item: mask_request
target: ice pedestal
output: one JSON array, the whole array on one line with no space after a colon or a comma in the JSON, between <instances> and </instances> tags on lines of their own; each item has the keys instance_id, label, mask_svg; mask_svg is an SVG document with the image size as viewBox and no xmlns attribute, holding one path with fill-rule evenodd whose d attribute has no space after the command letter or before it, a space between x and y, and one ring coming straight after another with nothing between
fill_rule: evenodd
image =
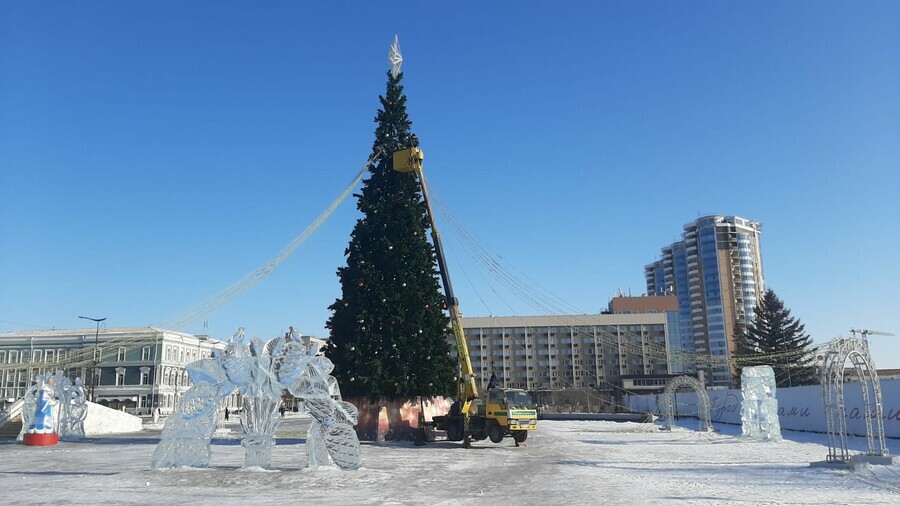
<instances>
[{"instance_id":1,"label":"ice pedestal","mask_svg":"<svg viewBox=\"0 0 900 506\"><path fill-rule=\"evenodd\" d=\"M241 443L245 450L245 467L259 467L265 469L271 469L271 454L275 441L274 435L280 422L279 414L280 398L243 398L244 411L240 419L245 436Z\"/></svg>"},{"instance_id":2,"label":"ice pedestal","mask_svg":"<svg viewBox=\"0 0 900 506\"><path fill-rule=\"evenodd\" d=\"M241 444L245 449L245 467L257 467L265 469L271 469L271 454L274 443L274 437L266 435L251 435L242 439Z\"/></svg>"},{"instance_id":3,"label":"ice pedestal","mask_svg":"<svg viewBox=\"0 0 900 506\"><path fill-rule=\"evenodd\" d=\"M40 434L34 433L28 433L23 436L23 444L27 446L43 446L56 445L58 442L58 435L53 433Z\"/></svg>"},{"instance_id":4,"label":"ice pedestal","mask_svg":"<svg viewBox=\"0 0 900 506\"><path fill-rule=\"evenodd\" d=\"M152 468L158 469L163 468L191 467L202 468L208 467L211 459L211 453L208 440L192 438L173 438L160 442L152 458Z\"/></svg>"},{"instance_id":5,"label":"ice pedestal","mask_svg":"<svg viewBox=\"0 0 900 506\"><path fill-rule=\"evenodd\" d=\"M742 427L742 436L763 441L781 441L780 424L778 416L778 404L776 396L776 382L773 369L769 366L744 367L741 376L741 382L743 399L741 411Z\"/></svg>"}]
</instances>

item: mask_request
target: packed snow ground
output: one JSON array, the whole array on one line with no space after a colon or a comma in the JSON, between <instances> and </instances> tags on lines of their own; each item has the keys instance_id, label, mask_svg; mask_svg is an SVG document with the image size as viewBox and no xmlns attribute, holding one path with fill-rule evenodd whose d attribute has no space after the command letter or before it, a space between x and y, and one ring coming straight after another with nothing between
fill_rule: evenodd
<instances>
[{"instance_id":1,"label":"packed snow ground","mask_svg":"<svg viewBox=\"0 0 900 506\"><path fill-rule=\"evenodd\" d=\"M696 421L685 421L685 427L664 433L651 424L580 421L542 421L529 438L527 447L517 449L508 437L500 446L481 441L467 451L455 443L437 442L420 448L407 443L362 443L363 468L355 472L333 469L305 470L304 438L309 419L295 415L283 420L273 458L274 471L241 469L243 454L235 419L226 426L234 429L233 438L213 439L211 469L150 470L150 458L159 439L159 430L146 429L138 433L95 438L48 447L26 447L11 440L0 440L0 503L5 504L197 504L277 504L299 501L315 504L738 504L900 504L900 469L875 465L856 473L808 467L811 461L823 460L827 452L822 434L785 433L799 440L776 443L754 443L737 438L738 426L717 426L719 433L696 433Z\"/></svg>"}]
</instances>

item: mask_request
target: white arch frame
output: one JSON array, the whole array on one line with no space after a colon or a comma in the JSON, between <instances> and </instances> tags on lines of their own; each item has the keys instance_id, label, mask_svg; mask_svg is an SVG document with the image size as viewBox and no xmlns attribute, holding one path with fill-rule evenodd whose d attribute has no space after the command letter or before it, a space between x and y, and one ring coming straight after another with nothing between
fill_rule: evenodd
<instances>
[{"instance_id":1,"label":"white arch frame","mask_svg":"<svg viewBox=\"0 0 900 506\"><path fill-rule=\"evenodd\" d=\"M688 387L692 389L697 393L698 401L698 415L701 425L701 430L709 432L713 430L710 417L710 402L704 386L698 379L690 376L677 376L669 381L664 391L661 413L664 417L664 423L663 430L670 430L674 427L675 409L674 397L677 390L682 387Z\"/></svg>"},{"instance_id":2,"label":"white arch frame","mask_svg":"<svg viewBox=\"0 0 900 506\"><path fill-rule=\"evenodd\" d=\"M885 445L882 396L877 371L869 353L868 346L865 341L852 337L835 339L828 346L820 371L820 375L829 441L829 450L827 462L849 462L850 458L847 443L847 433L844 398L844 365L850 360L859 378L862 391L864 417L866 425L867 447L867 456L887 456L888 451Z\"/></svg>"}]
</instances>

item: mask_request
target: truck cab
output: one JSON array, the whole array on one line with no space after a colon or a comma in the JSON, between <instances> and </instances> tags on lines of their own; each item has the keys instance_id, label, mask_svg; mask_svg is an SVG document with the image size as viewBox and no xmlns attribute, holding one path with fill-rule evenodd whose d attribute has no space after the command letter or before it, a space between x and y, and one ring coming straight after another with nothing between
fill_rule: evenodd
<instances>
[{"instance_id":1,"label":"truck cab","mask_svg":"<svg viewBox=\"0 0 900 506\"><path fill-rule=\"evenodd\" d=\"M507 435L511 435L518 444L527 440L528 431L536 429L537 412L535 404L527 392L521 389L503 388L495 388L487 391L481 398L485 402L477 404L478 414L485 418L484 433L493 443L499 443Z\"/></svg>"},{"instance_id":2,"label":"truck cab","mask_svg":"<svg viewBox=\"0 0 900 506\"><path fill-rule=\"evenodd\" d=\"M504 437L509 436L513 438L517 446L526 441L528 432L537 428L537 410L534 402L525 390L510 388L492 388L473 401L474 410L469 419L469 432L472 439L477 440L489 439L494 443L501 443ZM459 403L455 403L447 416L434 416L435 428L446 430L448 441L461 441L464 437L464 418L460 410Z\"/></svg>"}]
</instances>

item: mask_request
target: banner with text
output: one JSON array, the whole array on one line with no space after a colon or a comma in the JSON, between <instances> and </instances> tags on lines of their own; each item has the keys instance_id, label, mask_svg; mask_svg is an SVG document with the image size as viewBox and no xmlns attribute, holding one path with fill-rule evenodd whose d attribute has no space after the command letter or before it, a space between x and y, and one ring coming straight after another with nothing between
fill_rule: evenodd
<instances>
[{"instance_id":1,"label":"banner with text","mask_svg":"<svg viewBox=\"0 0 900 506\"><path fill-rule=\"evenodd\" d=\"M778 411L781 429L817 432L827 432L821 386L816 385L777 389ZM712 421L741 425L741 390L710 390L706 392L710 400ZM882 394L884 428L886 437L900 438L900 380L882 380L880 383ZM866 431L861 383L856 382L844 383L845 414L848 434L865 435ZM658 412L657 405L662 401L662 394L655 395L629 395L626 399L627 405L635 411ZM678 391L677 396L677 414L687 416L696 415L697 403L696 393L689 391Z\"/></svg>"}]
</instances>

